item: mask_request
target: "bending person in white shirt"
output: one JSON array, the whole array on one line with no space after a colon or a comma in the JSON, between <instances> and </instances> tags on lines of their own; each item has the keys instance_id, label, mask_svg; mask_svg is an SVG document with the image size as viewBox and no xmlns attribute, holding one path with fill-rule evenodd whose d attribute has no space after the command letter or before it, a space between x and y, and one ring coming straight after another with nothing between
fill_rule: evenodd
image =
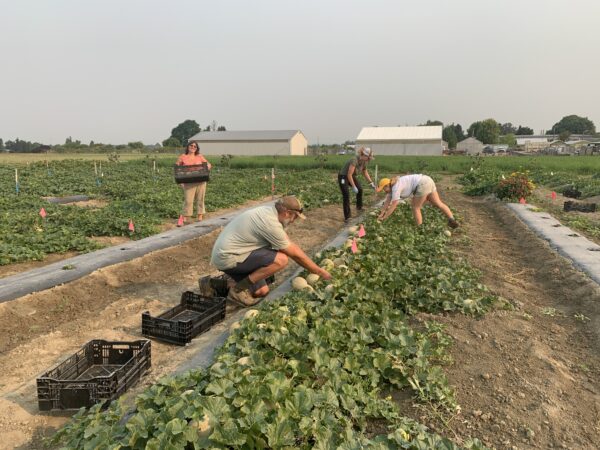
<instances>
[{"instance_id":1,"label":"bending person in white shirt","mask_svg":"<svg viewBox=\"0 0 600 450\"><path fill-rule=\"evenodd\" d=\"M380 180L377 190L379 192L384 191L387 195L378 220L385 220L392 214L401 200L406 199L412 196L411 205L414 219L417 225L421 225L423 220L421 210L424 204L428 201L434 206L441 210L444 215L448 218L448 225L452 228L456 228L459 226L458 222L454 219L453 214L449 207L444 203L441 200L434 182L429 176L420 174L410 174L412 175L399 176L392 178L384 178Z\"/></svg>"}]
</instances>

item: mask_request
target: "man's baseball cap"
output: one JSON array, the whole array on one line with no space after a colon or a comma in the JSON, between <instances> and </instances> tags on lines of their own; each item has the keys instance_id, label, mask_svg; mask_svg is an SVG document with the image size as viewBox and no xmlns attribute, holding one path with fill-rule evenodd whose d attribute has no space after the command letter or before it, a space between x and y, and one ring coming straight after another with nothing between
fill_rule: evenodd
<instances>
[{"instance_id":1,"label":"man's baseball cap","mask_svg":"<svg viewBox=\"0 0 600 450\"><path fill-rule=\"evenodd\" d=\"M306 219L306 217L303 213L303 208L301 202L294 196L285 196L281 198L276 202L289 210L295 212L298 217L302 219Z\"/></svg>"},{"instance_id":2,"label":"man's baseball cap","mask_svg":"<svg viewBox=\"0 0 600 450\"><path fill-rule=\"evenodd\" d=\"M379 182L376 192L381 192L385 186L389 185L391 184L391 180L388 178L382 178Z\"/></svg>"}]
</instances>

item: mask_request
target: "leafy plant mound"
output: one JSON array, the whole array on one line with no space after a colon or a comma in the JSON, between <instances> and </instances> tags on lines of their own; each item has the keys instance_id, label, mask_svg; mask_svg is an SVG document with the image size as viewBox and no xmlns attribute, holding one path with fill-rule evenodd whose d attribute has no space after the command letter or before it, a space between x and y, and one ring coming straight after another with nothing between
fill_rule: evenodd
<instances>
[{"instance_id":1,"label":"leafy plant mound","mask_svg":"<svg viewBox=\"0 0 600 450\"><path fill-rule=\"evenodd\" d=\"M408 390L415 401L430 404L449 412L459 408L440 365L448 361L446 350L451 341L438 323L413 321L410 316L416 312L456 311L471 314L486 311L493 299L477 281L477 274L460 261L455 261L446 249L447 238L441 233L444 222L440 215L427 209L428 223L418 231L414 229L409 207L401 207L396 215L382 225L374 221L366 222L367 236L358 240L359 253L353 254L349 249L328 251L320 257L335 262L333 282L317 281L313 290L297 291L261 306L257 314L249 314L231 334L216 356L215 362L207 371L197 370L175 378L164 379L136 398L134 412L128 411L125 401L115 402L104 412L99 404L88 411L83 410L54 437L54 442L63 442L66 448L101 448L154 449L199 448L380 449L454 449L458 447L447 439L428 431L426 427L405 416L393 398L394 391ZM465 443L466 448L483 449L478 440Z\"/></svg>"},{"instance_id":2,"label":"leafy plant mound","mask_svg":"<svg viewBox=\"0 0 600 450\"><path fill-rule=\"evenodd\" d=\"M495 192L499 199L508 200L518 200L522 198L526 199L529 197L535 188L535 184L531 181L527 172L514 172L510 174L510 176L506 177L499 182L495 189Z\"/></svg>"}]
</instances>

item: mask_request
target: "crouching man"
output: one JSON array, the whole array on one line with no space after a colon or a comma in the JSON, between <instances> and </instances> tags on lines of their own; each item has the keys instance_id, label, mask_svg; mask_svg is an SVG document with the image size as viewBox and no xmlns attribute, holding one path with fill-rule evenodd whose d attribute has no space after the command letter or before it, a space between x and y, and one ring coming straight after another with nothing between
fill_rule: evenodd
<instances>
[{"instance_id":1,"label":"crouching man","mask_svg":"<svg viewBox=\"0 0 600 450\"><path fill-rule=\"evenodd\" d=\"M216 241L212 251L211 264L232 278L228 299L244 306L251 306L259 302L261 298L268 294L269 290L265 279L286 267L290 258L310 272L317 274L325 279L330 279L331 275L312 261L299 246L290 240L284 229L298 218L305 219L300 201L294 195L279 198L274 205L262 206L245 211L232 220L222 231Z\"/></svg>"}]
</instances>

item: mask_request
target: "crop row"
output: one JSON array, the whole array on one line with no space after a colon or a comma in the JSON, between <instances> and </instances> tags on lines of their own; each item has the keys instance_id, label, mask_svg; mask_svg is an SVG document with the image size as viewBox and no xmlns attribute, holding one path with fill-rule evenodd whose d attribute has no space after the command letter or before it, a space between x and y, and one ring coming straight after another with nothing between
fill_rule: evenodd
<instances>
[{"instance_id":1,"label":"crop row","mask_svg":"<svg viewBox=\"0 0 600 450\"><path fill-rule=\"evenodd\" d=\"M15 189L14 169L0 165L0 265L29 260L39 260L49 253L72 251L86 252L99 248L101 244L89 238L100 236L128 236L135 240L157 233L164 222L176 219L180 214L183 195L180 187L173 182L172 160L162 159L157 161L156 172L151 161L132 161L121 163L104 163L101 167L90 162L68 161L54 162L47 167L44 163L30 164L19 169L19 194ZM271 169L236 169L217 167L211 175L206 200L206 207L209 212L242 204L247 201L268 197L271 193ZM318 169L301 171L277 169L275 181L276 194L293 193L306 198L306 207L311 208L341 201L341 195L334 179L329 171ZM96 207L50 204L44 197L59 197L81 194L96 200ZM134 222L135 232L129 232L128 225L130 220ZM39 214L42 207L48 213L44 219Z\"/></svg>"},{"instance_id":2,"label":"crop row","mask_svg":"<svg viewBox=\"0 0 600 450\"><path fill-rule=\"evenodd\" d=\"M405 415L396 399L399 393L409 393L413 400L450 412L458 408L441 366L449 361L447 349L451 342L439 323L415 321L412 315L418 312L479 314L489 307L494 299L478 281L478 274L461 261L454 259L447 247L447 239L442 232L445 221L436 211L427 210L428 222L418 232L413 228L409 207L401 207L396 214L382 225L372 218L365 223L367 235L358 240L358 253L352 254L349 249L331 250L316 258L335 259L332 282L318 281L311 289L293 292L261 306L232 328L231 334L217 354L213 365L206 370L195 370L174 378L166 378L136 397L134 408L127 401L113 402L105 412L98 406L82 411L54 437L54 443L62 443L67 448L91 448L156 449L197 448L380 449L398 448L419 449L456 449L455 444ZM477 439L464 444L466 448L484 448Z\"/></svg>"}]
</instances>

